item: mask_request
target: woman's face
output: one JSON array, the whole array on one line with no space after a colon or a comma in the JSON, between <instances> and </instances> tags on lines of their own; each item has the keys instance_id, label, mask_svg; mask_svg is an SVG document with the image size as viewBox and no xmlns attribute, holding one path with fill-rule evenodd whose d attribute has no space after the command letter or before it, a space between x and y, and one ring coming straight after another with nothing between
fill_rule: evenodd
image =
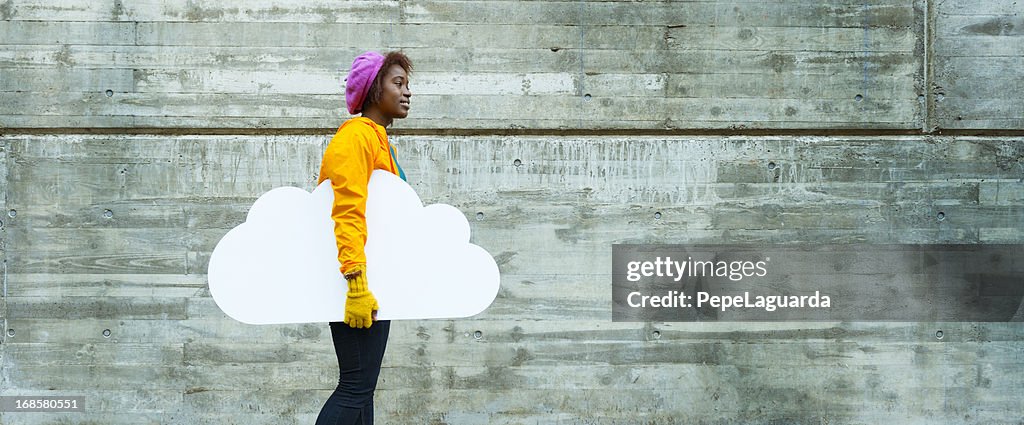
<instances>
[{"instance_id":1,"label":"woman's face","mask_svg":"<svg viewBox=\"0 0 1024 425\"><path fill-rule=\"evenodd\" d=\"M411 93L409 89L408 75L404 69L399 65L395 64L388 69L383 82L380 101L377 106L384 115L396 118L403 118L407 117L410 107L410 103Z\"/></svg>"}]
</instances>

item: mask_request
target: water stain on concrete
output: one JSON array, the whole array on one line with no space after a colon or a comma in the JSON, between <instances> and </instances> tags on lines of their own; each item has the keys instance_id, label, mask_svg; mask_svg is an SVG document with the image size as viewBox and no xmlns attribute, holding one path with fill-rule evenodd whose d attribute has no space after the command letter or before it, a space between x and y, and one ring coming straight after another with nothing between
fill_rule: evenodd
<instances>
[{"instance_id":1,"label":"water stain on concrete","mask_svg":"<svg viewBox=\"0 0 1024 425\"><path fill-rule=\"evenodd\" d=\"M0 20L10 20L16 15L16 11L13 4L13 0L8 0L0 5Z\"/></svg>"},{"instance_id":2,"label":"water stain on concrete","mask_svg":"<svg viewBox=\"0 0 1024 425\"><path fill-rule=\"evenodd\" d=\"M1022 19L1013 19L1009 17L995 17L984 22L963 27L964 32L983 35L1000 36L1019 35L1024 34L1021 30Z\"/></svg>"}]
</instances>

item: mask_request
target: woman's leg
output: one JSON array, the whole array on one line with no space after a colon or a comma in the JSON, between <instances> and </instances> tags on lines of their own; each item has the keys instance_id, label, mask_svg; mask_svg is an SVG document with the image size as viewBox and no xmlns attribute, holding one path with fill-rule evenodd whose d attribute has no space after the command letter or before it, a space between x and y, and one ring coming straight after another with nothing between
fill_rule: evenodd
<instances>
[{"instance_id":1,"label":"woman's leg","mask_svg":"<svg viewBox=\"0 0 1024 425\"><path fill-rule=\"evenodd\" d=\"M375 321L369 329L354 329L341 322L331 322L330 327L339 366L339 384L324 405L316 421L316 425L373 425L373 395L377 382L388 337L390 325L390 321Z\"/></svg>"}]
</instances>

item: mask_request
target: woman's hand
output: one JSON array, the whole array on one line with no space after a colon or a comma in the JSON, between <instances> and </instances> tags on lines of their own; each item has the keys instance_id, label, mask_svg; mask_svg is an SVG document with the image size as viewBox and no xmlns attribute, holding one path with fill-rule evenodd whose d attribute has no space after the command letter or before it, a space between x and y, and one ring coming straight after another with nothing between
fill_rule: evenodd
<instances>
[{"instance_id":1,"label":"woman's hand","mask_svg":"<svg viewBox=\"0 0 1024 425\"><path fill-rule=\"evenodd\" d=\"M345 313L343 322L354 328L369 328L376 317L376 312L379 308L378 304L373 294L369 290L365 274L365 265L354 266L345 276L349 285L345 309Z\"/></svg>"}]
</instances>

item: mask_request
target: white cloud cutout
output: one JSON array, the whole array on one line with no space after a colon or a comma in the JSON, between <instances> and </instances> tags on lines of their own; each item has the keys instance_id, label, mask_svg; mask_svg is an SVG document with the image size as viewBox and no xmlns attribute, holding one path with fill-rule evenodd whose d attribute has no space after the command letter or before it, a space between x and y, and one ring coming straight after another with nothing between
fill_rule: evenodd
<instances>
[{"instance_id":1,"label":"white cloud cutout","mask_svg":"<svg viewBox=\"0 0 1024 425\"><path fill-rule=\"evenodd\" d=\"M311 193L295 187L276 188L259 197L250 210L245 222L231 230L219 241L210 258L208 273L210 292L218 306L229 316L243 323L254 324L308 323L343 320L347 287L340 273L332 221L330 214L333 192L327 179ZM424 207L412 187L391 173L378 170L371 174L367 204L367 242L365 248L369 287L379 302L378 320L449 318L468 317L482 312L496 297L500 282L499 270L492 256L481 247L469 243L470 227L464 215L451 205L435 204Z\"/></svg>"}]
</instances>

